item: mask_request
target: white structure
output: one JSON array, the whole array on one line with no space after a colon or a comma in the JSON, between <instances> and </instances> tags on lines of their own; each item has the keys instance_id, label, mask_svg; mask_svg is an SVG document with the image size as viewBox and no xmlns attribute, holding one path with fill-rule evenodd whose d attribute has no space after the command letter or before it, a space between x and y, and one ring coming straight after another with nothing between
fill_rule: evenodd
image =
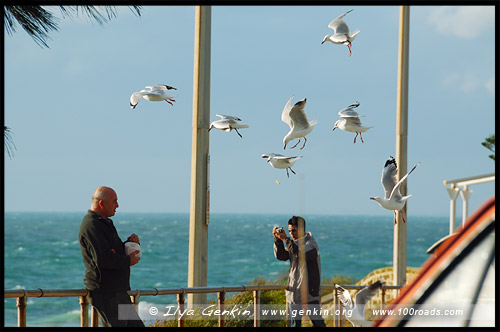
<instances>
[{"instance_id":1,"label":"white structure","mask_svg":"<svg viewBox=\"0 0 500 332\"><path fill-rule=\"evenodd\" d=\"M489 174L464 178L452 180L444 180L443 185L450 185L450 187L446 189L450 197L450 222L449 235L453 234L456 225L455 220L456 200L460 192L463 201L462 218L462 226L464 225L466 220L468 216L468 202L471 195L473 191L468 189L470 185L472 185L495 181L495 173Z\"/></svg>"}]
</instances>

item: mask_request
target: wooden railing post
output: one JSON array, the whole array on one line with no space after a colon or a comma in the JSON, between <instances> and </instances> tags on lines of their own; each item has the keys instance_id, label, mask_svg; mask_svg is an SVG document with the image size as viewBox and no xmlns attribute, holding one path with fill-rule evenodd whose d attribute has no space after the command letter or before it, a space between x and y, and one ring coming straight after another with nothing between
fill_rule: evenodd
<instances>
[{"instance_id":1,"label":"wooden railing post","mask_svg":"<svg viewBox=\"0 0 500 332\"><path fill-rule=\"evenodd\" d=\"M27 292L28 291L24 290L24 296L20 297L17 298L18 316L18 327L26 327L26 323L27 315L26 317L27 305L27 301L28 297Z\"/></svg>"},{"instance_id":2,"label":"wooden railing post","mask_svg":"<svg viewBox=\"0 0 500 332\"><path fill-rule=\"evenodd\" d=\"M98 327L99 325L99 315L97 309L95 307L91 306L91 327Z\"/></svg>"},{"instance_id":3,"label":"wooden railing post","mask_svg":"<svg viewBox=\"0 0 500 332\"><path fill-rule=\"evenodd\" d=\"M224 327L225 325L225 321L224 316L222 313L224 310L225 295L225 291L222 291L218 292L218 303L220 312L219 319L219 327Z\"/></svg>"},{"instance_id":4,"label":"wooden railing post","mask_svg":"<svg viewBox=\"0 0 500 332\"><path fill-rule=\"evenodd\" d=\"M139 305L141 293L140 290L137 290L137 294L133 295L130 295L130 297L132 304L133 304L136 311L137 312L139 312Z\"/></svg>"},{"instance_id":5,"label":"wooden railing post","mask_svg":"<svg viewBox=\"0 0 500 332\"><path fill-rule=\"evenodd\" d=\"M182 293L178 293L177 296L178 308L180 313L183 313L184 311L185 297L184 292ZM183 315L180 315L178 319L178 327L184 327L184 320Z\"/></svg>"},{"instance_id":6,"label":"wooden railing post","mask_svg":"<svg viewBox=\"0 0 500 332\"><path fill-rule=\"evenodd\" d=\"M261 290L259 289L253 291L254 303L254 327L260 327L260 300Z\"/></svg>"},{"instance_id":7,"label":"wooden railing post","mask_svg":"<svg viewBox=\"0 0 500 332\"><path fill-rule=\"evenodd\" d=\"M88 327L89 314L88 311L89 300L88 295L84 295L86 296L79 296L80 310L81 314L80 315L81 321L80 326L83 327Z\"/></svg>"}]
</instances>

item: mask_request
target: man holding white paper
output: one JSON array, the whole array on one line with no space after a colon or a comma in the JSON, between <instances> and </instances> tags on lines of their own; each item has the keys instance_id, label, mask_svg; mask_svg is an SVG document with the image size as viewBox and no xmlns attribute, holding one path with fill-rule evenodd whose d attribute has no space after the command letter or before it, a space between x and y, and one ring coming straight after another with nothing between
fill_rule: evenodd
<instances>
[{"instance_id":1,"label":"man holding white paper","mask_svg":"<svg viewBox=\"0 0 500 332\"><path fill-rule=\"evenodd\" d=\"M117 194L111 187L99 186L92 197L91 208L84 217L80 226L79 239L85 271L84 283L86 288L90 291L90 304L97 309L103 325L109 327L145 327L136 311L131 309L133 305L127 292L130 288L130 267L138 263L140 259L139 237L135 234L130 235L124 243L120 238L110 217L114 215L118 206ZM118 314L122 310L121 315ZM118 316L125 316L124 318Z\"/></svg>"}]
</instances>

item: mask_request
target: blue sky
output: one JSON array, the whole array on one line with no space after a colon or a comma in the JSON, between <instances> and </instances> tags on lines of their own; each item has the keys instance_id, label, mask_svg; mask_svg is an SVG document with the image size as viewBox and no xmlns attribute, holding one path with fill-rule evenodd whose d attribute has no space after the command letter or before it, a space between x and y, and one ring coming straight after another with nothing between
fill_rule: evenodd
<instances>
[{"instance_id":1,"label":"blue sky","mask_svg":"<svg viewBox=\"0 0 500 332\"><path fill-rule=\"evenodd\" d=\"M250 128L239 130L243 136L216 130L210 131L210 212L371 215L393 215L368 198L383 194L380 178L384 163L390 155L395 156L397 67L399 6L213 6L212 21L210 119L215 121L217 113L239 116ZM189 6L144 6L140 19L126 8L120 8L117 17L103 27L83 17L60 20L60 31L50 33L49 49L40 47L19 27L13 37L5 34L4 121L11 128L17 150L11 160L5 152L5 211L86 211L90 205L90 196L98 185L109 185L117 191L120 205L118 212L188 212L190 204L194 36L195 7ZM449 199L442 180L494 173L494 163L480 142L494 133L495 71L495 7L465 7L412 6L410 16L408 169L418 162L422 164L408 177L408 215L446 215L449 210ZM295 101L307 98L306 111L310 120L319 120L303 149L283 150L282 140L290 128L281 121L281 111L292 94ZM365 142L353 144L354 133L332 130L338 111L357 100L364 125L375 126L363 135ZM164 102L141 101L134 111L128 106L130 94L147 86L159 83L175 86L179 94L173 107ZM320 42L329 33L328 22L351 9L345 20L352 30L362 30L353 43L351 58L346 46ZM287 178L285 170L273 169L260 155L269 152L304 156L293 167L297 174ZM472 211L494 193L494 183L473 186L470 207Z\"/></svg>"}]
</instances>

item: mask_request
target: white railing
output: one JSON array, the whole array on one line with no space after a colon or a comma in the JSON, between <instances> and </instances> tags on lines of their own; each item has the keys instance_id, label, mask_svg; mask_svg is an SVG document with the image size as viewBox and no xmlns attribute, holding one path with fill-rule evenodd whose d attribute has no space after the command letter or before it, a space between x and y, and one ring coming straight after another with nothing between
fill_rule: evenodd
<instances>
[{"instance_id":1,"label":"white railing","mask_svg":"<svg viewBox=\"0 0 500 332\"><path fill-rule=\"evenodd\" d=\"M471 195L473 191L469 190L469 186L484 183L491 182L495 182L495 173L490 174L451 180L444 180L443 183L445 186L450 184L450 188L446 188L450 198L450 224L449 233L450 235L454 233L456 226L455 220L456 218L456 200L459 194L461 195L463 203L462 214L462 226L464 225L466 220L468 216L468 202Z\"/></svg>"}]
</instances>

